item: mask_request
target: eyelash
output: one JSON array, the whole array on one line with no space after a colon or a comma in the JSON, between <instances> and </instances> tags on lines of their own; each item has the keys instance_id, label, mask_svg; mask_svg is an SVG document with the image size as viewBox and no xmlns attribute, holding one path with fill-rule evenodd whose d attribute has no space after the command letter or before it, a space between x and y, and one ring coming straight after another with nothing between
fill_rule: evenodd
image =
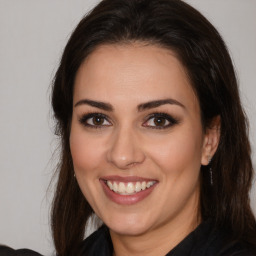
<instances>
[{"instance_id":1,"label":"eyelash","mask_svg":"<svg viewBox=\"0 0 256 256\"><path fill-rule=\"evenodd\" d=\"M143 127L147 127L153 129L166 129L179 123L179 122L180 121L173 117L168 114L160 112L159 112L149 115L146 119L145 117L146 121L142 124ZM103 127L111 126L112 124L109 120L107 116L101 113L90 113L82 116L79 120L79 121L83 126L95 129L105 128ZM156 119L157 118L163 118L164 122L169 122L168 124L163 126L159 126L155 125L155 126L145 124L148 123L152 120ZM102 118L104 119L102 124L96 125L95 123L94 125L88 123L88 119L89 120L94 118ZM110 124L104 124L104 123L106 121ZM94 121L92 120L91 120L92 122Z\"/></svg>"},{"instance_id":2,"label":"eyelash","mask_svg":"<svg viewBox=\"0 0 256 256\"><path fill-rule=\"evenodd\" d=\"M79 120L80 123L86 127L97 129L102 128L105 126L110 126L112 125L110 121L108 120L107 116L101 113L88 113L90 114L86 114L82 116ZM89 118L90 119L94 119L92 118L103 118L105 123L106 120L107 122L111 124L109 125L93 125L88 123Z\"/></svg>"},{"instance_id":3,"label":"eyelash","mask_svg":"<svg viewBox=\"0 0 256 256\"><path fill-rule=\"evenodd\" d=\"M146 127L153 129L165 129L175 125L179 123L179 119L178 121L177 119L173 117L168 114L160 112L156 112L158 113L154 113L147 117L147 121L143 123L143 126ZM155 119L157 118L162 118L166 121L164 122L168 121L169 123L168 125L160 126L150 126L144 125L145 123L150 121L151 120Z\"/></svg>"}]
</instances>

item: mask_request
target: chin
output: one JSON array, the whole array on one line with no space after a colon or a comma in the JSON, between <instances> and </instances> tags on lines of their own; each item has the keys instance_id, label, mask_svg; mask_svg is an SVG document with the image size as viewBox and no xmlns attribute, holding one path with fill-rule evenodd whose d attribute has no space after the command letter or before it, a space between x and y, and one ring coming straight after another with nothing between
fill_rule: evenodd
<instances>
[{"instance_id":1,"label":"chin","mask_svg":"<svg viewBox=\"0 0 256 256\"><path fill-rule=\"evenodd\" d=\"M148 229L147 229L143 227L136 227L126 226L118 227L116 226L112 228L110 227L109 227L111 231L115 232L117 234L125 236L139 236L147 232Z\"/></svg>"},{"instance_id":2,"label":"chin","mask_svg":"<svg viewBox=\"0 0 256 256\"><path fill-rule=\"evenodd\" d=\"M139 216L125 216L127 217L122 217L116 218L118 217L112 219L112 221L106 221L105 223L109 228L111 230L116 233L121 235L134 236L138 236L142 234L147 232L150 228L150 223L144 219L140 218L137 217Z\"/></svg>"}]
</instances>

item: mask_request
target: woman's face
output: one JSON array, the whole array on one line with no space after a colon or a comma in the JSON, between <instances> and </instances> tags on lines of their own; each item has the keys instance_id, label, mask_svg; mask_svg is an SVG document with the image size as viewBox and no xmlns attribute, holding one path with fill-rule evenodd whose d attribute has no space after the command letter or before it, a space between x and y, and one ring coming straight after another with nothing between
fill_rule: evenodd
<instances>
[{"instance_id":1,"label":"woman's face","mask_svg":"<svg viewBox=\"0 0 256 256\"><path fill-rule=\"evenodd\" d=\"M70 144L76 178L83 194L95 212L113 232L125 235L136 235L170 226L175 227L193 223L198 215L199 189L199 176L201 164L207 164L208 153L208 135L203 133L200 116L199 104L183 67L179 61L171 51L155 46L144 46L138 43L127 45L107 45L98 47L84 62L78 71L75 82L73 112L70 139Z\"/></svg>"}]
</instances>

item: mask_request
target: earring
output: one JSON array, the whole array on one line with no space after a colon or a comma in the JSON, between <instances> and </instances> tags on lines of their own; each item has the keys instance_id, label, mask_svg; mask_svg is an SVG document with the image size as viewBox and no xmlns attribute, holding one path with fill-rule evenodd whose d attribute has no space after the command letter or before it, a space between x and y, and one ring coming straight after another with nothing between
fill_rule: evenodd
<instances>
[{"instance_id":1,"label":"earring","mask_svg":"<svg viewBox=\"0 0 256 256\"><path fill-rule=\"evenodd\" d=\"M213 177L212 168L213 167L209 166L210 180L211 187L212 185L213 187ZM210 155L208 158L208 165L212 164L211 163L211 161L212 159Z\"/></svg>"},{"instance_id":2,"label":"earring","mask_svg":"<svg viewBox=\"0 0 256 256\"><path fill-rule=\"evenodd\" d=\"M75 177L73 178L76 178L75 172L73 176Z\"/></svg>"}]
</instances>

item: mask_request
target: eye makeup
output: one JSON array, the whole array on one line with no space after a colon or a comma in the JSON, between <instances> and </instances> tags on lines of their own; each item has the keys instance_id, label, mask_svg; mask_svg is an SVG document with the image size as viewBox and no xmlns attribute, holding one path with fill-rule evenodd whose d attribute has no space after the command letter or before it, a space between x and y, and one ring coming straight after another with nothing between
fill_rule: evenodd
<instances>
[{"instance_id":1,"label":"eye makeup","mask_svg":"<svg viewBox=\"0 0 256 256\"><path fill-rule=\"evenodd\" d=\"M166 129L171 127L175 125L180 123L180 121L172 116L166 113L161 112L157 112L151 114L147 117L145 122L141 125L152 129Z\"/></svg>"},{"instance_id":2,"label":"eye makeup","mask_svg":"<svg viewBox=\"0 0 256 256\"><path fill-rule=\"evenodd\" d=\"M143 123L142 121L142 126L146 128L155 129L165 129L170 128L180 123L179 119L175 118L171 115L163 112L155 112L150 114L145 117ZM83 115L79 119L79 123L84 126L89 128L93 128L96 129L108 127L113 125L108 116L102 113L96 112L91 112L93 113L88 113Z\"/></svg>"},{"instance_id":3,"label":"eye makeup","mask_svg":"<svg viewBox=\"0 0 256 256\"><path fill-rule=\"evenodd\" d=\"M97 128L102 128L107 126L111 126L112 124L108 119L108 118L105 114L94 112L96 113L91 113L85 114L80 118L79 119L79 123L84 126L90 128L99 129Z\"/></svg>"}]
</instances>

